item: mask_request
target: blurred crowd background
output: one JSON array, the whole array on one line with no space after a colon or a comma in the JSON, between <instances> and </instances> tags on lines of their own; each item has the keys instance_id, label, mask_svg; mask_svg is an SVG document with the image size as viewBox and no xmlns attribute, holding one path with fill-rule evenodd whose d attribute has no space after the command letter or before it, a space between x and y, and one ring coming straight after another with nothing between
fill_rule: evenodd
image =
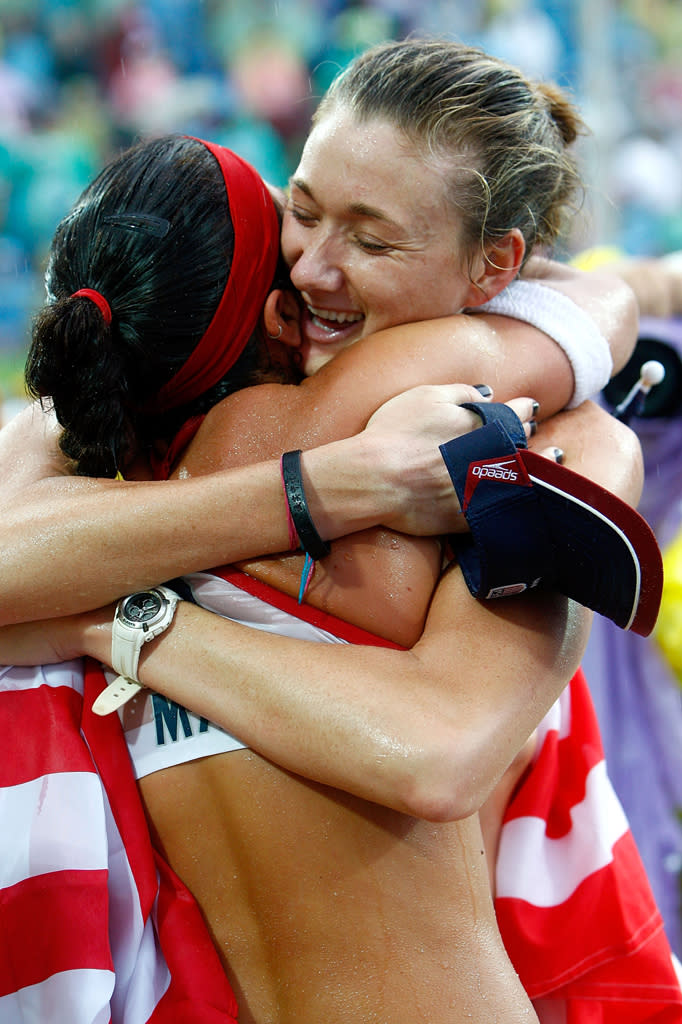
<instances>
[{"instance_id":1,"label":"blurred crowd background","mask_svg":"<svg viewBox=\"0 0 682 1024\"><path fill-rule=\"evenodd\" d=\"M676 0L424 0L57 0L0 0L0 388L5 399L21 392L21 369L33 311L42 300L42 274L46 249L56 225L88 181L112 154L141 136L170 130L203 135L235 148L272 181L283 185L295 166L315 102L338 69L369 43L414 32L447 34L481 46L523 68L530 76L555 79L574 93L591 130L581 154L588 190L568 248L576 251L595 245L610 245L629 255L657 256L682 247L682 5Z\"/></svg>"}]
</instances>

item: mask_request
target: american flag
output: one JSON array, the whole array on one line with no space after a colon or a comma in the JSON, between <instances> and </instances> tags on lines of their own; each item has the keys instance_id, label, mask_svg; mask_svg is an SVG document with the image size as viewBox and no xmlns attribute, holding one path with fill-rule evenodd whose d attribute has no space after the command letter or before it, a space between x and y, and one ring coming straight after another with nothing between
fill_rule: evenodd
<instances>
[{"instance_id":1,"label":"american flag","mask_svg":"<svg viewBox=\"0 0 682 1024\"><path fill-rule=\"evenodd\" d=\"M89 709L105 681L99 666L80 661L39 668L0 668L0 726L5 737L0 779L0 1024L228 1024L237 1020L237 1007L195 902L167 865L153 851L118 716L96 717ZM501 932L511 959L542 1019L559 1019L565 1024L671 1024L682 1021L682 993L660 917L624 814L608 780L598 728L586 682L580 671L540 726L536 758L517 789L504 817L497 868L497 911ZM263 585L231 573L229 581L264 598L272 596ZM287 600L285 610L304 619L315 611ZM545 1012L552 1003L561 1008L559 1018Z\"/></svg>"},{"instance_id":2,"label":"american flag","mask_svg":"<svg viewBox=\"0 0 682 1024\"><path fill-rule=\"evenodd\" d=\"M645 871L625 815L609 779L593 702L583 671L578 671L538 728L535 759L521 781L505 813L496 866L496 912L505 947L526 991L536 1004L541 1021L565 1024L677 1024L682 1021L682 991L679 964L674 960ZM348 642L396 646L304 604L236 570L225 567L211 574L271 607L321 628ZM227 614L231 599L209 575L197 574L187 579L198 603L204 603L204 586L210 594L213 610ZM267 621L268 609L257 614Z\"/></svg>"},{"instance_id":3,"label":"american flag","mask_svg":"<svg viewBox=\"0 0 682 1024\"><path fill-rule=\"evenodd\" d=\"M195 901L153 849L117 715L98 719L89 708L104 682L100 667L80 661L39 668L0 668L0 735L4 736L0 773L0 1024L226 1024L236 1021L236 1003Z\"/></svg>"}]
</instances>

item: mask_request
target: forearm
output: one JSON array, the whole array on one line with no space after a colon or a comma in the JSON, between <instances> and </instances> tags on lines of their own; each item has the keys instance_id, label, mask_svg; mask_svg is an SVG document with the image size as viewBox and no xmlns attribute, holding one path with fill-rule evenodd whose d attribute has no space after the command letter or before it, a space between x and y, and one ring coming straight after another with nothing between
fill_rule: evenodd
<instances>
[{"instance_id":1,"label":"forearm","mask_svg":"<svg viewBox=\"0 0 682 1024\"><path fill-rule=\"evenodd\" d=\"M587 636L588 614L551 595L505 603L471 601L460 578L451 577L424 639L410 652L292 640L241 626L182 602L173 624L163 636L143 647L139 672L142 682L218 723L262 755L292 771L413 815L439 821L469 815L482 803L577 667ZM104 616L90 615L78 648L102 660L109 660L111 609ZM464 667L473 664L486 664L483 678ZM452 618L453 599L464 607L461 617Z\"/></svg>"},{"instance_id":2,"label":"forearm","mask_svg":"<svg viewBox=\"0 0 682 1024\"><path fill-rule=\"evenodd\" d=\"M348 415L367 396L379 401L388 396L381 391L388 386L400 390L421 382L436 383L458 380L470 383L484 382L493 387L497 401L528 394L540 402L540 418L546 418L597 393L629 358L637 337L637 307L630 289L614 275L587 274L551 261L531 260L531 280L513 283L488 303L468 312L423 323L406 324L363 339L302 384L312 402L322 398L333 409L349 376L357 382L358 389L344 389Z\"/></svg>"},{"instance_id":3,"label":"forearm","mask_svg":"<svg viewBox=\"0 0 682 1024\"><path fill-rule=\"evenodd\" d=\"M288 548L287 514L277 461L184 481L130 483L82 478L55 478L36 484L28 502L10 504L3 512L0 553L3 569L0 580L0 624L73 613L97 606L138 588L187 572ZM373 459L337 459L331 446L306 455L305 466L316 486L309 486L309 503L314 520L328 539L375 524L389 503L389 494L366 486Z\"/></svg>"},{"instance_id":4,"label":"forearm","mask_svg":"<svg viewBox=\"0 0 682 1024\"><path fill-rule=\"evenodd\" d=\"M521 396L530 396L540 402L540 413L543 419L564 408L573 395L573 374L566 355L550 337L519 319L475 312L395 327L361 340L338 356L302 385L311 402L325 401L333 410L343 402L348 416L361 404L366 408L367 399L380 400L379 393L388 387L400 391L421 383L441 384L458 380L474 385L487 384L493 389L496 401L504 401Z\"/></svg>"},{"instance_id":5,"label":"forearm","mask_svg":"<svg viewBox=\"0 0 682 1024\"><path fill-rule=\"evenodd\" d=\"M616 275L624 280L634 292L640 315L644 317L666 318L682 316L682 261L678 252L665 257L643 258L623 258L605 266L604 270Z\"/></svg>"},{"instance_id":6,"label":"forearm","mask_svg":"<svg viewBox=\"0 0 682 1024\"><path fill-rule=\"evenodd\" d=\"M26 447L0 433L0 469L6 467L5 499L0 511L0 624L63 615L95 607L131 591L188 572L289 549L286 508L278 461L167 482L125 482L58 475L56 457L46 457L42 445L43 425L39 423L34 462L25 453L21 486L13 482L12 462L29 450L36 423L28 418ZM456 404L463 400L461 387L416 389L381 407L362 434L303 453L303 480L311 514L320 535L329 540L382 522L404 532L435 534L446 532L458 516L458 504L437 445L468 428L475 419Z\"/></svg>"}]
</instances>

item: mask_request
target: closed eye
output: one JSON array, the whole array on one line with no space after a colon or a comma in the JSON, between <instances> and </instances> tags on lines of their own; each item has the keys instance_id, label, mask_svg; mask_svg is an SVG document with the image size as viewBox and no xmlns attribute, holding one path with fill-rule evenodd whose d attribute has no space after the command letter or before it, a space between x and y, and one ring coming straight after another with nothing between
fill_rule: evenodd
<instances>
[{"instance_id":1,"label":"closed eye","mask_svg":"<svg viewBox=\"0 0 682 1024\"><path fill-rule=\"evenodd\" d=\"M310 211L296 204L290 199L289 200L286 208L286 212L292 215L295 220L301 224L308 225L316 222L318 218Z\"/></svg>"},{"instance_id":2,"label":"closed eye","mask_svg":"<svg viewBox=\"0 0 682 1024\"><path fill-rule=\"evenodd\" d=\"M389 251L392 247L385 243L355 235L355 242L364 252L379 254Z\"/></svg>"}]
</instances>

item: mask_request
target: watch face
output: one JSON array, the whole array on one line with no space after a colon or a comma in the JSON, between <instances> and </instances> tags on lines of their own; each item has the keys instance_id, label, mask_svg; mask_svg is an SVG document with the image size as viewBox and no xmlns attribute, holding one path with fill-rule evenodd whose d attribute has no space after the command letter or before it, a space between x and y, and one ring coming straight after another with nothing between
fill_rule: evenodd
<instances>
[{"instance_id":1,"label":"watch face","mask_svg":"<svg viewBox=\"0 0 682 1024\"><path fill-rule=\"evenodd\" d=\"M124 617L134 623L144 624L157 617L165 602L161 594L151 591L146 591L134 594L128 597L124 602L121 610Z\"/></svg>"}]
</instances>

